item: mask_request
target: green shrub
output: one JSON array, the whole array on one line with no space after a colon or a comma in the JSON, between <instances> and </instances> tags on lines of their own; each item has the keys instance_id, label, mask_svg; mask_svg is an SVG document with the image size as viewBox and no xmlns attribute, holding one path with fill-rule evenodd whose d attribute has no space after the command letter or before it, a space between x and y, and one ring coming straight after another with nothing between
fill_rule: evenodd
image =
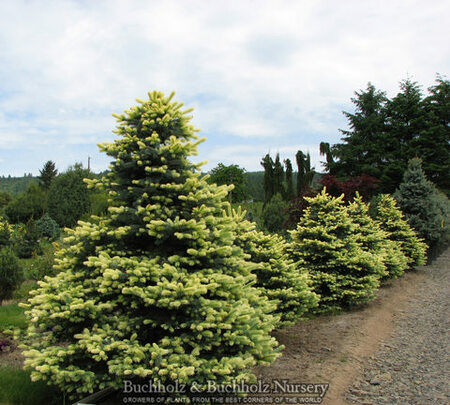
<instances>
[{"instance_id":1,"label":"green shrub","mask_svg":"<svg viewBox=\"0 0 450 405\"><path fill-rule=\"evenodd\" d=\"M5 247L0 250L0 304L3 300L11 298L15 289L19 286L23 279L23 272L18 259L10 247Z\"/></svg>"},{"instance_id":2,"label":"green shrub","mask_svg":"<svg viewBox=\"0 0 450 405\"><path fill-rule=\"evenodd\" d=\"M13 232L12 239L12 245L14 250L16 254L19 258L31 258L35 254L41 254L41 248L39 242L39 233L36 226L35 222L31 220L25 225L16 225Z\"/></svg>"},{"instance_id":3,"label":"green shrub","mask_svg":"<svg viewBox=\"0 0 450 405\"><path fill-rule=\"evenodd\" d=\"M90 194L84 179L93 176L88 170L82 168L81 164L76 164L65 172L54 178L50 186L48 193L47 203L49 215L58 223L60 227L73 227L82 216L90 211L91 205Z\"/></svg>"},{"instance_id":4,"label":"green shrub","mask_svg":"<svg viewBox=\"0 0 450 405\"><path fill-rule=\"evenodd\" d=\"M47 213L39 219L36 223L37 232L42 236L47 238L51 240L56 240L60 236L61 232L60 228L57 222L50 217L48 213Z\"/></svg>"},{"instance_id":5,"label":"green shrub","mask_svg":"<svg viewBox=\"0 0 450 405\"><path fill-rule=\"evenodd\" d=\"M285 211L287 207L287 204L279 193L278 193L271 198L271 199L263 209L262 217L263 225L266 230L270 232L279 232L283 230L283 226L287 219L287 215Z\"/></svg>"},{"instance_id":6,"label":"green shrub","mask_svg":"<svg viewBox=\"0 0 450 405\"><path fill-rule=\"evenodd\" d=\"M0 211L11 202L13 198L12 197L7 191L0 191Z\"/></svg>"},{"instance_id":7,"label":"green shrub","mask_svg":"<svg viewBox=\"0 0 450 405\"><path fill-rule=\"evenodd\" d=\"M115 159L108 174L100 180L90 180L90 187L106 190L114 201L106 216L91 222L80 222L76 229L67 231L66 247L56 251L56 267L61 272L42 282L31 299L26 313L30 323L24 345L25 365L34 379L42 379L71 393L85 394L107 386L122 388L124 378L149 380L163 383L204 384L211 379L220 384L252 378L252 367L272 362L279 354L276 341L270 334L277 319L269 313L276 307L253 286L256 278L241 249L234 245L234 222L225 216L228 186L209 185L200 172L201 165L189 162L188 156L196 153L199 142L187 111L159 92L151 92L149 99L117 116L119 138L113 143L102 144L101 149Z\"/></svg>"},{"instance_id":8,"label":"green shrub","mask_svg":"<svg viewBox=\"0 0 450 405\"><path fill-rule=\"evenodd\" d=\"M360 244L361 236L358 232L358 227L351 219L342 201L343 197L335 198L328 195L325 189L313 198L306 197L309 205L295 230L291 231L292 241L288 250L292 259L296 262L299 268L305 268L310 272L313 289L320 297L318 312L336 311L345 308L370 300L379 286L380 278L386 270L379 259L371 252L362 248Z\"/></svg>"},{"instance_id":9,"label":"green shrub","mask_svg":"<svg viewBox=\"0 0 450 405\"><path fill-rule=\"evenodd\" d=\"M1 217L0 218L0 247L7 246L9 246L11 242L11 236L10 227L8 222L5 218Z\"/></svg>"},{"instance_id":10,"label":"green shrub","mask_svg":"<svg viewBox=\"0 0 450 405\"><path fill-rule=\"evenodd\" d=\"M383 194L374 200L370 211L372 216L379 224L382 230L387 232L389 239L399 243L400 248L407 258L408 265L412 267L425 264L427 246L411 227L405 219L401 211L398 207L393 197L387 194Z\"/></svg>"},{"instance_id":11,"label":"green shrub","mask_svg":"<svg viewBox=\"0 0 450 405\"><path fill-rule=\"evenodd\" d=\"M317 306L318 298L316 294L311 291L309 275L306 271L299 271L294 264L287 256L286 250L287 244L281 236L274 234L267 234L256 230L256 224L245 219L245 212L233 210L227 214L233 218L236 224L237 236L235 242L249 256L249 260L256 265L253 271L257 277L256 287L260 288L267 297L277 303L277 309L276 313L280 318L277 327L284 327L296 322L313 308Z\"/></svg>"},{"instance_id":12,"label":"green shrub","mask_svg":"<svg viewBox=\"0 0 450 405\"><path fill-rule=\"evenodd\" d=\"M25 192L21 194L10 202L4 209L4 213L8 218L10 222L15 224L20 223L25 223L33 219L39 218L43 215L45 208L45 192L35 183L31 183Z\"/></svg>"}]
</instances>

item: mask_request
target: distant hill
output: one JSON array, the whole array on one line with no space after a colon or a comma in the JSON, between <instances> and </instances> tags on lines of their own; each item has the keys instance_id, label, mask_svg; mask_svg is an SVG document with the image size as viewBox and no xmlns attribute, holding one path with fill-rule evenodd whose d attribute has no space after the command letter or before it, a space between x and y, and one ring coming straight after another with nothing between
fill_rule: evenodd
<instances>
[{"instance_id":1,"label":"distant hill","mask_svg":"<svg viewBox=\"0 0 450 405\"><path fill-rule=\"evenodd\" d=\"M22 177L12 177L10 176L6 177L4 176L0 177L0 191L4 191L8 192L11 196L16 196L26 190L29 184L33 182L38 183L38 178L31 175L26 175Z\"/></svg>"},{"instance_id":2,"label":"distant hill","mask_svg":"<svg viewBox=\"0 0 450 405\"><path fill-rule=\"evenodd\" d=\"M38 183L38 178L30 174L22 177L18 177L4 176L0 177L0 191L5 191L14 196L16 196L25 191L30 183L34 182ZM245 172L246 188L248 192L248 199L251 199L255 201L264 201L264 191L263 187L264 171L257 171L253 172ZM317 183L322 175L316 172L313 183ZM294 189L296 183L297 173L295 171L293 175ZM107 171L97 174L98 177L105 175Z\"/></svg>"}]
</instances>

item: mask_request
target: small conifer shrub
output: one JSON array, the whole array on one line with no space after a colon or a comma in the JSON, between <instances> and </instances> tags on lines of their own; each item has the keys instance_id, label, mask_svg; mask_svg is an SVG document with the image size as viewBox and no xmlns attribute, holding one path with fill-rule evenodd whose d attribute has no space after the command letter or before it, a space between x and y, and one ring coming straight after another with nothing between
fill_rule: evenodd
<instances>
[{"instance_id":1,"label":"small conifer shrub","mask_svg":"<svg viewBox=\"0 0 450 405\"><path fill-rule=\"evenodd\" d=\"M281 317L276 327L281 328L294 323L317 306L318 296L312 291L310 286L311 282L307 270L299 271L287 255L287 243L282 236L275 234L266 234L256 229L257 225L245 219L245 212L233 210L229 214L235 221L237 234L235 242L249 256L249 260L254 264L254 272L257 277L256 286L261 289L266 296L277 303L277 309L275 313Z\"/></svg>"},{"instance_id":2,"label":"small conifer shrub","mask_svg":"<svg viewBox=\"0 0 450 405\"><path fill-rule=\"evenodd\" d=\"M336 198L329 196L325 189L314 198L307 198L309 205L295 230L291 231L292 242L289 248L290 255L299 267L305 267L311 274L313 289L320 297L318 312L324 312L340 310L370 300L379 286L380 278L384 272L384 266L373 253L361 247L356 224L352 221L343 202L343 196Z\"/></svg>"},{"instance_id":3,"label":"small conifer shrub","mask_svg":"<svg viewBox=\"0 0 450 405\"><path fill-rule=\"evenodd\" d=\"M369 216L369 206L365 203L360 195L356 192L356 196L348 206L347 211L350 217L357 227L356 229L358 241L363 249L373 254L376 260L380 261L380 268L384 268L380 274L383 279L399 277L408 267L408 262L407 258L401 249L401 245L397 242L389 239L389 234L381 229L379 224Z\"/></svg>"},{"instance_id":4,"label":"small conifer shrub","mask_svg":"<svg viewBox=\"0 0 450 405\"><path fill-rule=\"evenodd\" d=\"M39 234L51 240L55 240L60 236L61 230L59 226L56 221L51 218L47 212L36 222L36 227Z\"/></svg>"},{"instance_id":5,"label":"small conifer shrub","mask_svg":"<svg viewBox=\"0 0 450 405\"><path fill-rule=\"evenodd\" d=\"M436 247L444 241L450 231L449 226L450 203L447 197L439 192L433 183L427 179L422 168L421 160L417 157L409 161L407 169L404 174L402 183L394 194L394 197L409 223L422 239L423 238L430 247Z\"/></svg>"},{"instance_id":6,"label":"small conifer shrub","mask_svg":"<svg viewBox=\"0 0 450 405\"><path fill-rule=\"evenodd\" d=\"M393 197L387 194L382 194L371 204L372 206L370 211L372 216L384 231L387 232L389 239L399 243L400 248L407 258L409 267L413 267L425 264L427 246L407 222Z\"/></svg>"},{"instance_id":7,"label":"small conifer shrub","mask_svg":"<svg viewBox=\"0 0 450 405\"><path fill-rule=\"evenodd\" d=\"M148 99L117 116L117 141L100 145L101 150L113 158L109 173L101 179L88 181L91 188L108 192L110 200L108 214L79 224L63 242L67 245L56 252L56 267L60 272L52 278L46 278L29 301L27 313L30 322L25 347L25 365L34 379L42 379L70 393L88 393L108 386L121 388L125 379L142 379L159 383L205 384L209 380L224 383L252 378L251 368L259 364L270 364L279 354L276 341L270 334L277 318L270 314L276 307L252 285L257 280L241 248L234 244L234 223L224 213L229 186L210 185L200 171L201 164L194 164L187 157L196 154L199 140L190 122L189 110L160 92L151 92Z\"/></svg>"}]
</instances>

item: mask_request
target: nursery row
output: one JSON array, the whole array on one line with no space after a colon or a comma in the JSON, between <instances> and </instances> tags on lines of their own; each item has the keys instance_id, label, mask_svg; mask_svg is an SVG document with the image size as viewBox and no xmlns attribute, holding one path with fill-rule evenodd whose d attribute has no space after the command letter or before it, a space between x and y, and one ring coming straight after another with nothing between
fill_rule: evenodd
<instances>
[{"instance_id":1,"label":"nursery row","mask_svg":"<svg viewBox=\"0 0 450 405\"><path fill-rule=\"evenodd\" d=\"M392 197L383 194L370 208L358 197L347 207L340 198L329 196L325 190L313 198L289 241L277 235L264 234L238 210L231 210L227 195L231 188L208 183L208 176L201 175L201 164L193 164L187 157L196 154L199 139L190 123L189 111L159 92L151 92L147 100L119 115L116 142L101 144L101 149L114 159L107 174L100 179L87 180L90 188L109 195L109 207L106 215L92 217L69 232L55 258L56 275L44 279L25 306L29 326L22 337L26 368L36 380L41 379L74 396L109 387L121 388L124 379L144 379L162 383L205 384L209 381L225 384L252 378L252 367L262 364L268 364L281 354L281 348L271 334L274 329L288 325L309 314L343 309L370 300L383 279L398 276L409 267L424 263L426 246L403 218Z\"/></svg>"}]
</instances>

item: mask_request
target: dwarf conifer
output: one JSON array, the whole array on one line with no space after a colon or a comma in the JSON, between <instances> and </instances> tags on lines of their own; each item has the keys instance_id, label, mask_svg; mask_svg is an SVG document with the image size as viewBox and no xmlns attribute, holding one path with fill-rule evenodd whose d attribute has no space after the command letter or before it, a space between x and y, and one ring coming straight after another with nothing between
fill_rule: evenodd
<instances>
[{"instance_id":1,"label":"dwarf conifer","mask_svg":"<svg viewBox=\"0 0 450 405\"><path fill-rule=\"evenodd\" d=\"M418 236L405 219L402 212L398 207L396 202L393 197L387 194L383 194L376 199L372 205L371 214L374 219L379 223L381 228L388 233L389 239L400 243L400 248L408 259L408 265L412 267L425 264L427 246Z\"/></svg>"},{"instance_id":2,"label":"dwarf conifer","mask_svg":"<svg viewBox=\"0 0 450 405\"><path fill-rule=\"evenodd\" d=\"M408 266L406 257L400 248L400 244L389 239L389 234L381 229L379 224L369 216L369 206L365 204L361 196L357 193L356 197L348 206L347 210L352 220L357 226L357 237L360 244L363 249L373 254L376 260L380 261L381 278L393 278L401 275Z\"/></svg>"},{"instance_id":3,"label":"dwarf conifer","mask_svg":"<svg viewBox=\"0 0 450 405\"><path fill-rule=\"evenodd\" d=\"M237 236L235 243L242 248L244 252L250 256L249 260L256 265L253 270L257 277L256 286L261 289L268 298L277 302L276 314L280 316L278 327L285 327L297 321L310 310L317 306L318 298L316 294L311 291L309 274L305 270L299 271L293 262L288 258L286 250L287 244L282 236L275 234L266 234L256 229L256 224L245 219L245 212L232 210L228 214L235 219Z\"/></svg>"},{"instance_id":4,"label":"dwarf conifer","mask_svg":"<svg viewBox=\"0 0 450 405\"><path fill-rule=\"evenodd\" d=\"M312 276L314 290L320 297L319 312L333 311L348 307L371 299L378 286L383 267L374 255L360 246L356 223L352 221L342 200L343 196L335 198L328 195L325 189L314 198L306 198L310 204L295 230L291 231L292 241L289 251L293 259L297 262L298 266L307 268Z\"/></svg>"}]
</instances>

